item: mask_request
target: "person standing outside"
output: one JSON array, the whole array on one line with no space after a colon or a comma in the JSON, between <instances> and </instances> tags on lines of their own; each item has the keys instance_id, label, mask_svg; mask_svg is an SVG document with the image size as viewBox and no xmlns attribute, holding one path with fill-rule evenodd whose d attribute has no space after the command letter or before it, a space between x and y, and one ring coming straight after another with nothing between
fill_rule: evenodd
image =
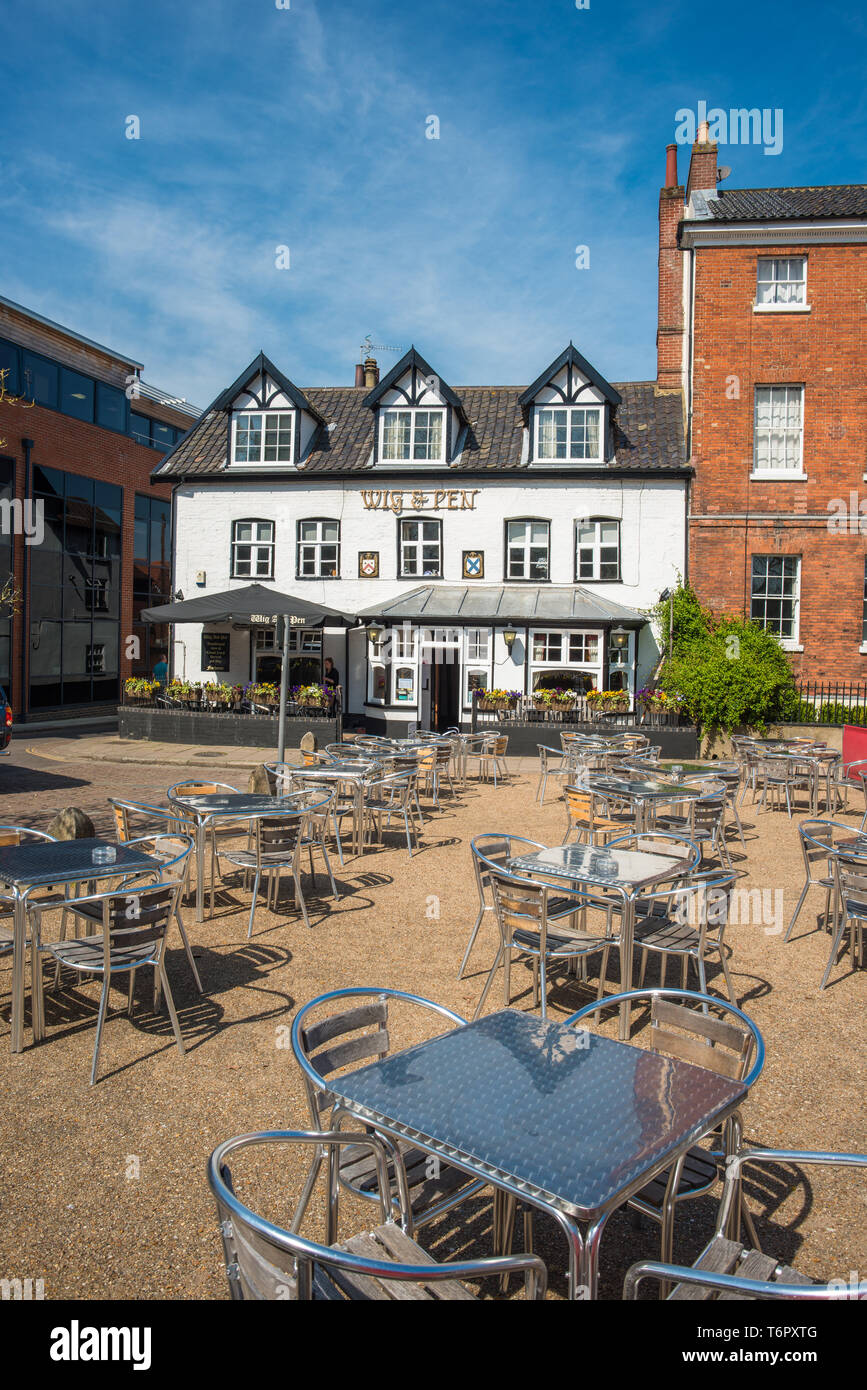
<instances>
[{"instance_id":1,"label":"person standing outside","mask_svg":"<svg viewBox=\"0 0 867 1390\"><path fill-rule=\"evenodd\" d=\"M166 659L166 653L160 650L157 654L158 658L153 669L153 677L163 688L167 684L168 674L168 667Z\"/></svg>"}]
</instances>

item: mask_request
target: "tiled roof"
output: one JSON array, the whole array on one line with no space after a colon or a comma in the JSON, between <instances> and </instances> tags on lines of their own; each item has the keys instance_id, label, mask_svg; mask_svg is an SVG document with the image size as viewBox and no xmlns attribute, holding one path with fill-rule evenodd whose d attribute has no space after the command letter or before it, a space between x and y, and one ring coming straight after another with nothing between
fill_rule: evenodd
<instances>
[{"instance_id":1,"label":"tiled roof","mask_svg":"<svg viewBox=\"0 0 867 1390\"><path fill-rule=\"evenodd\" d=\"M646 615L614 602L603 595L580 586L484 585L437 585L423 586L363 610L357 616L379 616L389 623L416 619L430 621L448 620L514 622L541 620L592 622L627 622L637 624L646 622Z\"/></svg>"},{"instance_id":2,"label":"tiled roof","mask_svg":"<svg viewBox=\"0 0 867 1390\"><path fill-rule=\"evenodd\" d=\"M610 468L668 471L686 466L682 399L679 393L660 391L653 382L613 383L623 400L614 413L615 456ZM522 461L524 418L518 403L523 387L455 387L469 422L460 455L449 467L454 472L483 469L508 470L527 468ZM327 423L317 429L305 458L303 472L358 472L371 467L375 415L364 403L364 388L341 387L306 389L305 396ZM214 475L225 469L228 421L224 411L210 409L166 457L154 473L161 478ZM300 473L293 469L286 471L297 477Z\"/></svg>"},{"instance_id":3,"label":"tiled roof","mask_svg":"<svg viewBox=\"0 0 867 1390\"><path fill-rule=\"evenodd\" d=\"M867 217L867 185L856 185L718 190L716 196L707 200L708 211L715 220L728 221L786 220L846 217L857 218Z\"/></svg>"}]
</instances>

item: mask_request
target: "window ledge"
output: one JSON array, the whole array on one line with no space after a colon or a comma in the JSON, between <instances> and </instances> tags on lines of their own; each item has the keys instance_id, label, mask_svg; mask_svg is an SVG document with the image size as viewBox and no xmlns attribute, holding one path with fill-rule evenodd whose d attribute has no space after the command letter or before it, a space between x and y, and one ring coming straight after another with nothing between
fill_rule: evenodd
<instances>
[{"instance_id":1,"label":"window ledge","mask_svg":"<svg viewBox=\"0 0 867 1390\"><path fill-rule=\"evenodd\" d=\"M780 313L787 314L798 313L805 314L811 312L811 305L795 304L763 304L761 305L754 303L752 307L754 313Z\"/></svg>"},{"instance_id":2,"label":"window ledge","mask_svg":"<svg viewBox=\"0 0 867 1390\"><path fill-rule=\"evenodd\" d=\"M780 644L784 651L796 653L802 653L805 649L803 644L796 643L790 640L780 639Z\"/></svg>"},{"instance_id":3,"label":"window ledge","mask_svg":"<svg viewBox=\"0 0 867 1390\"><path fill-rule=\"evenodd\" d=\"M749 476L750 481L797 482L805 482L809 481L807 473L797 471L782 470L753 471Z\"/></svg>"},{"instance_id":4,"label":"window ledge","mask_svg":"<svg viewBox=\"0 0 867 1390\"><path fill-rule=\"evenodd\" d=\"M862 642L859 648L859 653L867 655L867 642Z\"/></svg>"}]
</instances>

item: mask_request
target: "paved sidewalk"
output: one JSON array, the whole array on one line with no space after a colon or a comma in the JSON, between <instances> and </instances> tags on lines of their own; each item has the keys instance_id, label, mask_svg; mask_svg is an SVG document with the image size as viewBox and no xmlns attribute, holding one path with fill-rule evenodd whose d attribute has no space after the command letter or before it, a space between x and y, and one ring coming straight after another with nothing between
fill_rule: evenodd
<instances>
[{"instance_id":1,"label":"paved sidewalk","mask_svg":"<svg viewBox=\"0 0 867 1390\"><path fill-rule=\"evenodd\" d=\"M59 739L43 739L29 743L23 733L14 746L25 748L31 756L53 762L62 763L85 761L139 764L151 767L250 770L264 762L276 760L276 743L265 747L198 745L122 739L115 735L89 736ZM530 773L538 768L538 759L528 756L506 758L510 771L517 774ZM286 762L300 763L300 749L286 748Z\"/></svg>"}]
</instances>

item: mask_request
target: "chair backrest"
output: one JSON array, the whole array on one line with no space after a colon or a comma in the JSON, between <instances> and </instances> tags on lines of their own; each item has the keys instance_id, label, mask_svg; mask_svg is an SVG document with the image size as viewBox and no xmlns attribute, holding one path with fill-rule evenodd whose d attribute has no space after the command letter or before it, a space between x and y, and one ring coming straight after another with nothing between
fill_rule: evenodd
<instances>
[{"instance_id":1,"label":"chair backrest","mask_svg":"<svg viewBox=\"0 0 867 1390\"><path fill-rule=\"evenodd\" d=\"M608 996L602 1000L586 1005L565 1021L566 1026L582 1024L592 1015L628 1003L650 1004L650 1051L685 1061L752 1087L764 1068L765 1048L761 1032L751 1018L736 1006L716 997L688 990L662 987L635 990Z\"/></svg>"},{"instance_id":2,"label":"chair backrest","mask_svg":"<svg viewBox=\"0 0 867 1390\"><path fill-rule=\"evenodd\" d=\"M283 858L288 862L297 857L304 827L305 813L300 811L294 814L275 816L265 816L256 818L257 834L257 843L259 855L275 856ZM321 795L315 793L317 802L323 799Z\"/></svg>"},{"instance_id":3,"label":"chair backrest","mask_svg":"<svg viewBox=\"0 0 867 1390\"><path fill-rule=\"evenodd\" d=\"M555 891L546 883L520 877L502 870L492 868L489 873L494 908L504 945L510 942L516 930L538 932L540 940L540 949L544 950L547 928L547 905L549 892Z\"/></svg>"},{"instance_id":4,"label":"chair backrest","mask_svg":"<svg viewBox=\"0 0 867 1390\"><path fill-rule=\"evenodd\" d=\"M238 794L237 789L229 784L210 782L187 781L177 784L170 788L167 794L170 799L174 797L182 798L186 796L217 795L221 793Z\"/></svg>"},{"instance_id":5,"label":"chair backrest","mask_svg":"<svg viewBox=\"0 0 867 1390\"><path fill-rule=\"evenodd\" d=\"M155 834L174 830L184 833L195 828L195 822L181 814L174 808L166 808L115 798L109 798L114 818L118 843L127 842L133 838L143 838L150 829ZM133 829L131 820L142 820L146 824Z\"/></svg>"},{"instance_id":6,"label":"chair backrest","mask_svg":"<svg viewBox=\"0 0 867 1390\"><path fill-rule=\"evenodd\" d=\"M325 1079L336 1071L363 1061L370 1061L386 1054L391 1046L388 1026L390 1002L395 1001L425 1010L446 1019L456 1027L467 1021L453 1011L420 996L389 988L363 987L347 987L315 998L299 1009L293 1021L291 1039L294 1054L304 1074L312 1116L316 1125L333 1104L333 1097L325 1091ZM329 1010L327 1017L320 1016L325 1009Z\"/></svg>"},{"instance_id":7,"label":"chair backrest","mask_svg":"<svg viewBox=\"0 0 867 1390\"><path fill-rule=\"evenodd\" d=\"M682 859L685 873L690 873L699 866L702 856L699 847L687 836L653 829L645 832L632 832L608 842L607 850L632 850Z\"/></svg>"},{"instance_id":8,"label":"chair backrest","mask_svg":"<svg viewBox=\"0 0 867 1390\"><path fill-rule=\"evenodd\" d=\"M567 820L569 826L586 825L589 830L593 820L593 795L588 791L582 790L574 786L566 785L564 789L564 794L566 806Z\"/></svg>"},{"instance_id":9,"label":"chair backrest","mask_svg":"<svg viewBox=\"0 0 867 1390\"><path fill-rule=\"evenodd\" d=\"M509 740L509 736L504 734L496 736L493 743L493 751L496 757L502 757L506 755Z\"/></svg>"},{"instance_id":10,"label":"chair backrest","mask_svg":"<svg viewBox=\"0 0 867 1390\"><path fill-rule=\"evenodd\" d=\"M16 846L28 840L39 840L53 842L55 838L47 833L16 825L2 825L0 829L0 846Z\"/></svg>"},{"instance_id":11,"label":"chair backrest","mask_svg":"<svg viewBox=\"0 0 867 1390\"><path fill-rule=\"evenodd\" d=\"M826 864L840 842L851 841L855 838L853 827L832 820L812 818L803 820L798 827L802 851L808 876L812 877L811 866L817 864Z\"/></svg>"},{"instance_id":12,"label":"chair backrest","mask_svg":"<svg viewBox=\"0 0 867 1390\"><path fill-rule=\"evenodd\" d=\"M191 855L195 847L194 829L189 825L189 833L156 833L125 841L128 847L135 847L160 862L159 876L161 883L183 881L187 875ZM188 822L178 822L186 826Z\"/></svg>"},{"instance_id":13,"label":"chair backrest","mask_svg":"<svg viewBox=\"0 0 867 1390\"><path fill-rule=\"evenodd\" d=\"M510 860L519 854L544 849L544 845L528 838L500 832L485 832L473 838L470 845L480 894L484 902L484 889L488 887L490 882L490 871L505 868Z\"/></svg>"},{"instance_id":14,"label":"chair backrest","mask_svg":"<svg viewBox=\"0 0 867 1390\"><path fill-rule=\"evenodd\" d=\"M104 940L104 963L107 970L112 955L145 948L153 957L164 939L171 918L175 910L181 886L180 880L168 880L138 887L129 882L123 890L100 896Z\"/></svg>"},{"instance_id":15,"label":"chair backrest","mask_svg":"<svg viewBox=\"0 0 867 1390\"><path fill-rule=\"evenodd\" d=\"M867 857L861 858L848 856L844 853L837 853L834 857L834 871L838 881L840 894L845 902L847 913L852 916L860 916L867 915Z\"/></svg>"},{"instance_id":16,"label":"chair backrest","mask_svg":"<svg viewBox=\"0 0 867 1390\"><path fill-rule=\"evenodd\" d=\"M651 1051L675 1057L736 1080L742 1080L746 1074L754 1044L753 1036L749 1031L732 1023L664 998L654 997L651 1008Z\"/></svg>"}]
</instances>

